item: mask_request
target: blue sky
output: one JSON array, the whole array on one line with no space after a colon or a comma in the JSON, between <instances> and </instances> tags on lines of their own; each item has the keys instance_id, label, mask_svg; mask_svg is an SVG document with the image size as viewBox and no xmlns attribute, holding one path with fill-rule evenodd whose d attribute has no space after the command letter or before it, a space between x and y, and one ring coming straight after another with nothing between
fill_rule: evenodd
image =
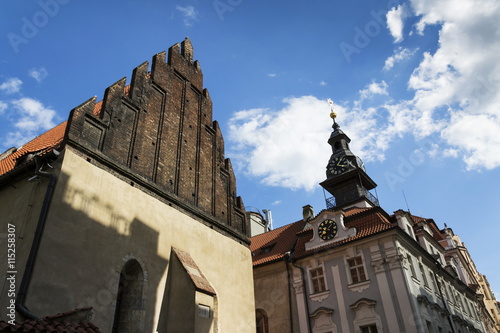
<instances>
[{"instance_id":1,"label":"blue sky","mask_svg":"<svg viewBox=\"0 0 500 333\"><path fill-rule=\"evenodd\" d=\"M459 234L471 253L479 270L488 277L493 290L500 291L500 269L491 260L499 234L500 133L500 22L500 4L493 0L327 1L256 1L234 0L186 1L99 1L55 0L25 1L3 0L0 6L0 151L20 145L66 119L71 109L95 95L101 100L105 88L125 76L130 79L133 68L189 35L204 74L204 84L213 98L214 118L220 122L226 142L226 156L231 158L237 174L238 191L247 206L272 210L275 228L301 219L302 205L311 204L317 212L325 208L323 192L318 183L325 179L325 168L331 152L327 142L331 129L327 99L334 101L339 123L352 140L351 149L364 160L368 172L378 185L376 190L382 207L390 213L398 209L410 209L413 214L435 219L441 229L446 224Z\"/></svg>"}]
</instances>

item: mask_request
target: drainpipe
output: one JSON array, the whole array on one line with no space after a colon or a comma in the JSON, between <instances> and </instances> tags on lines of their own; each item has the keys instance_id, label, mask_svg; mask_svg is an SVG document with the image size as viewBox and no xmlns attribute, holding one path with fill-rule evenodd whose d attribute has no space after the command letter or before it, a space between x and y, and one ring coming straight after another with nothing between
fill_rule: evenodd
<instances>
[{"instance_id":1,"label":"drainpipe","mask_svg":"<svg viewBox=\"0 0 500 333\"><path fill-rule=\"evenodd\" d=\"M41 177L48 178L49 180L39 218L34 237L25 269L19 290L16 300L16 310L23 316L28 319L33 319L35 320L40 319L24 306L27 292L32 275L34 266L41 241L43 232L47 218L50 205L57 180L57 176L55 174L42 171L43 163L41 156L35 156L36 167L35 174ZM53 149L53 154L57 157L60 153Z\"/></svg>"},{"instance_id":2,"label":"drainpipe","mask_svg":"<svg viewBox=\"0 0 500 333\"><path fill-rule=\"evenodd\" d=\"M291 257L291 253L290 251L285 253L284 260L286 267L287 273L288 293L288 301L290 321L290 332L293 333L293 316L292 295L292 286L291 274L289 264Z\"/></svg>"},{"instance_id":3,"label":"drainpipe","mask_svg":"<svg viewBox=\"0 0 500 333\"><path fill-rule=\"evenodd\" d=\"M307 296L307 290L305 278L305 272L304 268L294 264L294 263L291 259L290 262L294 267L298 268L301 272L302 281L304 294L304 299L306 311L307 319L308 332L311 333L312 333L311 329L311 325L309 308Z\"/></svg>"}]
</instances>

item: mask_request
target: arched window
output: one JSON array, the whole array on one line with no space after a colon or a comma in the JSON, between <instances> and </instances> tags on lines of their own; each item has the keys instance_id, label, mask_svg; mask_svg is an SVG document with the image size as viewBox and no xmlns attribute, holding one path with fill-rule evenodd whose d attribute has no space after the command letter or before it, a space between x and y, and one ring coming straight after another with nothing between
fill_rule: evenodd
<instances>
[{"instance_id":1,"label":"arched window","mask_svg":"<svg viewBox=\"0 0 500 333\"><path fill-rule=\"evenodd\" d=\"M112 332L115 333L119 333L138 332L144 330L144 320L145 316L143 295L144 281L144 273L142 268L138 261L134 259L130 259L124 266L121 272L116 302L116 306Z\"/></svg>"},{"instance_id":2,"label":"arched window","mask_svg":"<svg viewBox=\"0 0 500 333\"><path fill-rule=\"evenodd\" d=\"M267 315L265 311L261 309L258 309L256 312L256 325L257 329L256 332L259 333L267 333L269 332L268 323L268 319Z\"/></svg>"}]
</instances>

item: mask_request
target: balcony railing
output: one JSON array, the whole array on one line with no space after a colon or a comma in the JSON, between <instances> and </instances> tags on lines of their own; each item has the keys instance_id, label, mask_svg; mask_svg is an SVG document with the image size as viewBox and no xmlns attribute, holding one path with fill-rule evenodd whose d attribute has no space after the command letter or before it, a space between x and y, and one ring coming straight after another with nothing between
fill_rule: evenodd
<instances>
[{"instance_id":1,"label":"balcony railing","mask_svg":"<svg viewBox=\"0 0 500 333\"><path fill-rule=\"evenodd\" d=\"M356 200L358 198L363 197L363 196L374 204L374 205L379 206L379 201L377 197L369 191L365 190L361 195L356 190L352 193L346 195L342 198L343 203L345 203ZM337 205L336 198L334 197L328 197L330 198L326 198L326 205L327 209L332 209L336 207Z\"/></svg>"}]
</instances>

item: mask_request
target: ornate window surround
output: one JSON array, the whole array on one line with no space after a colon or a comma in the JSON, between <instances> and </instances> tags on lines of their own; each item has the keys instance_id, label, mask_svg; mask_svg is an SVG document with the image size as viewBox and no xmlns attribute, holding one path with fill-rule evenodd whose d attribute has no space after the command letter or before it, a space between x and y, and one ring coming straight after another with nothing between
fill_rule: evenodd
<instances>
[{"instance_id":1,"label":"ornate window surround","mask_svg":"<svg viewBox=\"0 0 500 333\"><path fill-rule=\"evenodd\" d=\"M356 253L355 249L351 249L344 258L344 264L348 282L348 288L352 291L360 292L366 289L370 286L371 282L368 276L368 272L366 268L366 261L364 256L362 252ZM365 280L354 282L352 277L351 268L349 264L349 260L352 259L358 258L358 256L361 260L361 266L364 272Z\"/></svg>"}]
</instances>

